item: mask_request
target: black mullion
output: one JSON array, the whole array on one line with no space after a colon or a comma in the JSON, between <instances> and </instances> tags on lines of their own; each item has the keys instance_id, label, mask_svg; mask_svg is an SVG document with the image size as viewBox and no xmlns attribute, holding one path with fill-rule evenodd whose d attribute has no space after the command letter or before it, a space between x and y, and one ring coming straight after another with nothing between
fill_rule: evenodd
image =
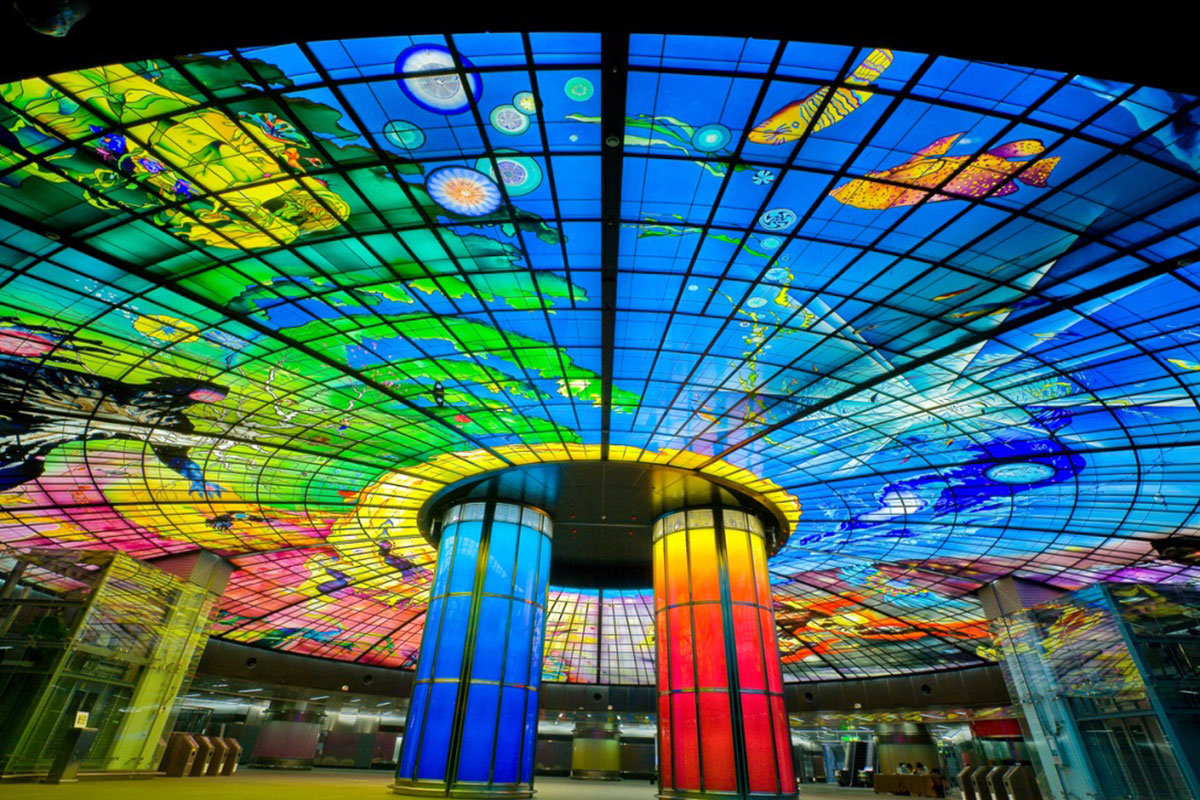
<instances>
[{"instance_id":1,"label":"black mullion","mask_svg":"<svg viewBox=\"0 0 1200 800\"><path fill-rule=\"evenodd\" d=\"M491 169L496 178L495 184L501 194L502 206L508 215L510 225L526 264L527 271L540 299L542 295L540 285L530 252L525 242L525 236L514 211L514 205L503 180L496 155L484 125L481 113L472 93L468 91L466 95L469 107L481 139L486 149L484 155L491 165ZM562 375L566 375L565 365L562 360L562 349L559 345L544 301L539 303L543 319ZM450 47L451 55L456 67L455 73L463 87L469 86L467 75L457 48L454 44L453 34L445 33L445 38ZM554 422L554 418L544 400L539 397L548 421ZM571 410L578 426L579 420L575 407L575 398L568 395ZM562 220L557 218L560 247L563 247ZM496 328L507 343L507 332L497 323ZM567 441L560 431L555 432L565 449ZM537 123L540 131L544 129L543 117L539 113ZM487 316L495 322L491 310L486 309ZM516 354L510 345L509 349L516 360ZM532 58L527 62L532 72ZM574 291L569 290L573 299Z\"/></svg>"},{"instance_id":2,"label":"black mullion","mask_svg":"<svg viewBox=\"0 0 1200 800\"><path fill-rule=\"evenodd\" d=\"M844 160L842 166L834 171L823 192L823 198L836 181L847 174L849 165L855 161L876 135L891 118L900 102L895 100L882 112L868 133L859 143L852 154ZM970 166L972 160L968 159L952 170L939 186L931 190L919 201L903 213L875 238L875 242L882 241L928 202L932 196L940 196L940 188L947 185ZM795 237L796 232L802 229L815 212L818 204L812 202L802 216L798 218L791 233L785 236L785 244L780 247L774 257L770 258L760 271L759 281L777 261ZM778 332L782 327L787 325L805 309L802 303L779 327L765 338L752 352L759 353L763 351L764 347ZM791 169L811 130L811 124L798 142L789 159L780 169L781 176ZM906 85L906 89L911 88L920 80L931 65L933 58L928 56ZM838 277L851 269L856 262L870 251L869 247L859 251L858 255L841 268L835 276L825 283L826 287ZM726 418L728 414L724 413L689 440L694 441L718 425L718 421ZM773 184L758 211L759 217L768 206L777 185ZM719 279L724 280L738 255L735 250ZM725 321L726 327L736 316L739 303L734 303L730 300L732 308ZM751 234L752 226L744 231L738 246L739 251ZM855 53L852 53L843 67L843 74L850 69ZM834 371L848 366L852 361L836 367L828 373L831 378ZM811 351L811 348L795 358L794 363L800 360ZM909 280L905 285L909 285L922 277L924 273ZM701 360L708 357L711 348L707 348L701 356ZM703 227L701 233L703 237L708 237L708 227ZM824 97L823 102L831 99L834 93L830 92ZM817 296L820 290L807 290L812 296ZM745 427L744 423L732 429L730 433ZM767 412L779 404L775 403L763 410ZM761 381L759 386L765 387L768 381ZM708 395L705 402L714 396L714 392ZM899 290L895 290L889 296L897 294ZM961 217L967 211L963 211L957 216ZM994 140L1003 134L995 134ZM693 371L699 367L700 359ZM937 230L945 229L945 225ZM831 309L832 314L837 309ZM926 239L931 238L931 233Z\"/></svg>"},{"instance_id":3,"label":"black mullion","mask_svg":"<svg viewBox=\"0 0 1200 800\"><path fill-rule=\"evenodd\" d=\"M810 414L847 399L857 393L894 379L928 363L933 363L977 343L993 340L1004 334L1067 309L1117 290L1143 282L1176 269L1182 261L1200 256L1200 251L1193 251L1185 256L1150 265L1102 285L1078 293L1073 297L1051 302L1015 320L1011 318L983 333L917 357L907 363L841 391L754 433L701 464L697 469L702 469L717 461L728 457L731 453Z\"/></svg>"},{"instance_id":4,"label":"black mullion","mask_svg":"<svg viewBox=\"0 0 1200 800\"><path fill-rule=\"evenodd\" d=\"M680 605L686 608L691 635L691 652L692 692L696 723L696 751L700 793L705 791L705 772L703 758L703 746L704 726L699 701L701 690L698 674L698 666L700 659L694 614L696 605L692 579L694 571L691 559L691 542L692 530L689 510L684 512L684 525L682 531L685 537L684 542L685 563L687 564L687 600Z\"/></svg>"},{"instance_id":5,"label":"black mullion","mask_svg":"<svg viewBox=\"0 0 1200 800\"><path fill-rule=\"evenodd\" d=\"M1028 209L1046 200L1048 196L1053 196L1075 182L1084 178L1092 173L1110 160L1131 149L1133 144L1140 141L1159 129L1163 125L1170 121L1173 117L1169 117L1153 128L1149 129L1118 148L1111 148L1100 158L1086 169L1071 178L1065 183L1053 188L1045 194L1039 196L1035 199L1022 211L1021 216L1027 216L1031 219L1037 219L1028 215ZM949 220L941 226L935 231L927 235L922 241L929 241L937 232L945 229L956 220L962 218L968 211L996 192L1002 184L997 184L988 194L981 198L960 198L967 200L970 204L968 208L957 215L955 219ZM962 245L948 258L952 258L957 254L967 250L977 242L984 240L1000 229L1011 220L1005 219L983 232L979 234L968 242ZM1100 243L1111 249L1116 250L1124 255L1135 255L1150 244L1146 241L1135 247L1118 247L1101 238L1086 237ZM876 242L882 241L889 231L909 217L916 209L921 207L934 194L927 194L922 200L913 206L888 229L876 237ZM865 248L853 259L825 284L827 285L849 269L864 254L872 251L873 244ZM1176 204L1183 199L1196 193L1197 188L1193 188L1191 192L1184 193L1183 195L1177 196L1161 204L1160 208ZM970 161L965 161L960 167L941 184L946 185L964 169L969 165ZM1097 112L1088 119L1080 123L1080 127L1088 123L1089 120L1101 115L1114 105L1118 101L1114 101L1100 111ZM957 325L950 325L949 327L959 330L970 330L971 319ZM1009 281L994 282L995 285L1002 285L1007 287L1016 289L1018 287L1012 287ZM1026 166L1022 168L1018 174L1022 173L1031 166L1034 160L1041 160L1042 156L1037 157L1039 158L1030 161ZM811 347L810 350L798 356L793 362L793 364L803 359L811 351ZM1094 265L1087 271L1091 271L1096 269L1108 260L1103 260L1099 263ZM1040 297L1044 289L1033 292L1025 293L1027 294L1033 294ZM1144 213L1143 217L1155 212L1154 208ZM849 365L852 361L834 368L841 369ZM818 289L809 293L815 296L821 291ZM1033 107L1031 106L1021 117L1027 116L1029 112ZM1004 129L1007 130L1017 123L1013 122ZM993 137L993 141L1001 137L1001 133ZM853 320L848 320L845 324L848 326L852 324ZM768 340L774 336L774 334L767 337L763 344ZM917 325L908 330L917 330ZM846 162L848 163L853 160L854 156ZM887 181L878 181L885 183L894 183ZM890 294L895 294L900 290L896 290ZM866 139L860 147L865 146ZM920 275L910 281L919 279ZM792 237L790 235L787 240L791 241ZM774 262L769 262L768 267ZM954 199L960 199L956 195ZM810 206L810 214L813 207ZM1055 227L1062 227L1059 224ZM765 380L762 385L766 385ZM703 435L703 431L698 435ZM873 130L871 135L875 134ZM1196 105L1195 101L1192 105Z\"/></svg>"},{"instance_id":6,"label":"black mullion","mask_svg":"<svg viewBox=\"0 0 1200 800\"><path fill-rule=\"evenodd\" d=\"M601 156L601 202L602 206L601 253L601 415L601 460L608 460L610 450L617 306L617 281L619 277L620 218L623 170L629 33L602 34L601 57L602 102L601 123L604 149Z\"/></svg>"},{"instance_id":7,"label":"black mullion","mask_svg":"<svg viewBox=\"0 0 1200 800\"><path fill-rule=\"evenodd\" d=\"M52 230L46 223L16 216L7 209L0 209L0 219L65 243L75 250L141 279L153 287L168 290L237 322L272 341L282 344L284 348L297 350L353 380L363 383L426 417L455 434L450 438L464 438L490 453L490 449L443 422L438 418L393 392L387 387L360 374L312 349L305 344L279 334L276 330L256 321L250 316L213 302L202 295L178 284L165 282L149 268L134 264L117 262L106 253L75 237ZM44 168L59 175L88 195L96 193L35 155L34 159ZM176 237L176 239L194 251L204 253L203 249L196 243ZM246 256L257 257L248 251L235 247L238 252ZM272 265L266 264L270 270L278 272Z\"/></svg>"},{"instance_id":8,"label":"black mullion","mask_svg":"<svg viewBox=\"0 0 1200 800\"><path fill-rule=\"evenodd\" d=\"M536 697L540 701L542 672L544 668L545 625L548 621L549 600L548 595L549 588L547 583L547 589L532 600L533 610L532 622L536 627L538 600L543 613L541 631L531 628L532 641L536 642L540 638L542 645L536 663L537 674L533 673L534 665L532 658L527 661L529 670L523 695L521 720L522 726L521 743L517 765L516 782L522 784L526 747L526 740L524 729L528 716L531 697ZM553 548L553 538L554 522L550 519L550 532L539 531L539 537L536 559L534 590L538 592L542 579L541 555L544 548ZM536 750L538 713L539 709L535 709L535 716L533 737ZM532 788L535 777L532 767L529 782ZM517 559L520 555L520 546L518 542Z\"/></svg>"},{"instance_id":9,"label":"black mullion","mask_svg":"<svg viewBox=\"0 0 1200 800\"><path fill-rule=\"evenodd\" d=\"M555 215L561 226L566 222L560 208L557 189L552 166L551 152L544 124L540 124L538 128L541 145L541 151L544 155L547 182ZM541 100L538 77L542 72L534 68L535 63L529 31L522 31L521 36L530 79L530 90L533 96L539 120L544 122L542 115L544 106ZM566 279L571 288L571 309L577 308L577 301L571 278L571 269L564 237L560 241L560 247ZM560 71L564 68L559 67L556 71Z\"/></svg>"},{"instance_id":10,"label":"black mullion","mask_svg":"<svg viewBox=\"0 0 1200 800\"><path fill-rule=\"evenodd\" d=\"M678 777L675 754L677 749L677 742L674 709L674 689L671 679L672 652L668 643L672 641L668 601L670 572L667 556L667 542L666 519L658 523L663 525L663 531L656 546L661 542L662 554L662 607L653 609L656 619L661 613L663 643L662 650L667 664L660 664L656 654L659 650L658 630L655 631L656 638L655 643L656 697L666 697L668 728L671 732L669 753L665 753L670 762L672 781L672 789L677 785ZM656 715L658 727L658 745L662 762L662 710L660 702ZM658 776L659 794L664 789L660 767ZM666 691L660 691L665 681ZM654 598L655 606L659 598Z\"/></svg>"},{"instance_id":11,"label":"black mullion","mask_svg":"<svg viewBox=\"0 0 1200 800\"><path fill-rule=\"evenodd\" d=\"M381 151L358 113L346 99L339 87L320 64L316 63L310 48L302 42L299 46L309 59L314 61L314 67L328 84L328 89L335 97L377 157L404 194L413 209L425 222L426 228L439 244L447 259L454 267L461 279L470 287L477 297L481 296L469 271L464 269L458 258L443 238L442 225L428 215L420 203L416 200L408 183L398 173L393 165L394 159L388 159L386 154ZM524 372L521 360L514 351L503 328L497 324L494 316L485 304L481 302L485 314L496 332L506 344L516 366ZM511 460L498 454L485 444L480 447L504 463L511 465ZM546 413L547 422L555 422L540 395L538 399ZM457 73L462 86L469 86L461 69ZM511 203L508 203L510 224L518 227L511 211ZM504 199L508 197L501 185L500 190ZM536 387L536 383L527 377L527 382ZM528 253L522 245L522 249L528 262ZM493 157L493 170L496 164Z\"/></svg>"},{"instance_id":12,"label":"black mullion","mask_svg":"<svg viewBox=\"0 0 1200 800\"><path fill-rule=\"evenodd\" d=\"M1075 176L1069 181L1067 185L1081 178L1085 175L1091 172L1109 159L1115 156L1120 151L1109 148L1110 152L1107 153L1106 156L1099 160L1094 164L1084 173L1080 175ZM995 226L981 234L977 236L965 245L961 246L957 252L961 252L963 249L967 249L975 242L980 240L980 239L990 235L1000 228L1002 225L1007 224L1008 220L999 223ZM943 185L954 178L957 173L967 166L967 162L963 162L965 163L959 167L958 171L956 171L954 175L949 176L948 180L943 182ZM1105 108L1093 115L1092 119L1093 118L1103 113L1113 106L1112 105L1120 101L1113 101L1110 105L1105 107ZM1017 288L1011 286L1009 281L1001 281L999 282L993 281L993 284L998 286L1000 285L1007 286L1010 288ZM921 205L919 202L916 207L908 212L899 220L893 225L898 224L904 220L908 215L912 213L913 210ZM1142 138L1146 135L1150 134L1157 130L1159 126L1154 127L1156 128L1151 129L1146 132L1142 136L1136 137L1136 140L1140 140ZM862 253L873 251L873 247L865 247L860 253L860 257ZM955 220L950 220L938 229L939 231L944 229ZM796 231L793 231L793 234L787 237L790 242L793 239L800 226L797 226ZM881 242L886 235L886 232L877 237L876 242ZM978 200L985 200L986 198L981 198L971 201L973 208ZM1061 190L1064 187L1057 187L1051 191L1051 194ZM771 265L774 261L773 258L767 265L764 269L769 269ZM968 212L964 211L955 218L957 219L961 218L964 214ZM973 279L977 279L979 277L963 271L966 274L970 275ZM1043 197L1039 196L1039 198L1034 202L1039 202L1043 201ZM789 317L789 320L795 317L795 315L799 313L799 311L793 313L792 317ZM1083 125L1087 124L1088 120L1083 121L1085 122L1080 123L1080 127ZM1173 203L1177 202L1179 198L1176 198L1169 202ZM773 332L768 338L768 340L777 334ZM1047 224L1055 225L1052 221L1047 221ZM885 113L885 117L890 114L891 108L889 111ZM1057 225L1057 227L1062 227L1067 230L1064 225ZM812 207L810 207L809 214L812 214ZM1021 214L1021 216L1027 216L1026 212ZM843 268L839 274L845 271L846 268ZM930 234L932 235L925 237L927 239L934 234ZM924 198L922 202L923 202L929 198ZM853 161L853 156L852 158L847 161ZM955 269L955 271L962 271L962 270ZM889 181L880 181L886 183ZM993 138L999 138L999 134L998 136ZM802 356L797 358L803 358L803 354ZM786 321L783 325L786 326ZM964 325L959 327L966 327ZM917 259L920 260L926 260L924 259ZM864 145L860 145L860 148ZM763 344L766 344L765 340ZM702 433L699 435L703 435L703 431ZM876 130L878 127L877 123ZM866 139L863 143L865 144ZM1023 168L1022 172L1025 170ZM854 261L858 260L856 258ZM736 255L733 257L736 258ZM1026 168L1028 168L1028 164ZM936 230L934 233L936 234ZM852 260L851 266L853 262ZM1033 219L1032 217L1029 218Z\"/></svg>"},{"instance_id":13,"label":"black mullion","mask_svg":"<svg viewBox=\"0 0 1200 800\"><path fill-rule=\"evenodd\" d=\"M447 791L459 783L458 774L467 708L472 681L472 675L476 640L478 635L482 602L482 590L486 577L491 531L494 521L497 502L494 496L490 496L485 500L484 516L481 526L478 552L476 556L474 582L470 597L469 613L458 682L453 721L451 726L444 781Z\"/></svg>"},{"instance_id":14,"label":"black mullion","mask_svg":"<svg viewBox=\"0 0 1200 800\"><path fill-rule=\"evenodd\" d=\"M807 581L802 573L790 577L794 584L805 586L820 593L843 600L849 600L857 605L881 616L920 631L930 637L951 645L973 656L975 655L974 650L968 649L957 640L951 639L931 629L925 629L925 623L905 619L886 612L879 609L866 600L852 599L821 585Z\"/></svg>"},{"instance_id":15,"label":"black mullion","mask_svg":"<svg viewBox=\"0 0 1200 800\"><path fill-rule=\"evenodd\" d=\"M748 519L745 534L747 538L747 554L752 575L751 581L753 596L752 608L755 614L758 632L756 637L763 669L764 695L766 699L768 720L771 732L775 767L775 778L780 793L785 793L785 789L782 785L776 735L776 723L772 706L772 696L782 696L783 686L782 666L777 641L772 641L772 648L768 652L762 628L762 610L771 614L771 632L775 631L776 627L770 592L770 577L767 567L767 551L766 542L761 535L757 535L763 544L762 572L766 585L766 599L760 597L755 551L755 534L751 520L752 516L751 512L745 512ZM775 695L771 689L770 676L772 657L780 667L781 695ZM788 745L790 758L791 746L789 733ZM787 789L787 793L794 791L794 786ZM785 718L786 720L786 703L784 703Z\"/></svg>"},{"instance_id":16,"label":"black mullion","mask_svg":"<svg viewBox=\"0 0 1200 800\"><path fill-rule=\"evenodd\" d=\"M823 97L808 126L793 145L791 154L782 165L770 164L783 175L791 167L810 135L813 127L827 108L835 95L835 90L831 90ZM708 238L712 229L716 209L722 200L727 183L732 174L735 161L741 164L740 153L744 140L740 140L737 149L729 162L729 170L719 192L714 200L709 218L697 228L701 243ZM769 85L775 80L778 64L782 56L782 49L777 49L773 62L762 78L762 85L750 114L750 119L756 119ZM678 401L683 392L683 387L687 385L703 362L710 357L715 342L719 339L719 335L713 337L697 357L696 361L667 407L673 407ZM885 110L845 163L853 161L875 134L890 117L893 110L894 103ZM670 313L670 320L674 320L679 313L679 304L683 295L683 286L691 275L702 247L698 245L681 280L680 287ZM797 231L801 228L815 206L811 206L807 215L794 224L792 233L785 236L785 242L778 250L776 256L770 258L760 271L760 277L773 267L779 257L785 250ZM741 237L732 256L715 283L719 286L725 278L753 229L753 225L737 230ZM779 184L772 184L754 217L756 220L765 211ZM852 49L843 63L838 75L846 75L853 66L857 51ZM690 438L681 451L689 449L689 445L718 424L714 421ZM928 66L927 58L906 85L911 85L923 75ZM659 434L665 415L646 436L648 442ZM710 392L695 406L700 409L715 396L719 386ZM728 325L737 314L737 304L730 303L733 307L724 324ZM779 327L785 326L803 310L797 308ZM845 166L840 170L833 170L830 185L834 182ZM652 375L657 364L657 358L651 364L647 372ZM725 414L718 414L716 419L724 419ZM697 316L704 317L703 309ZM705 310L711 299L704 304Z\"/></svg>"},{"instance_id":17,"label":"black mullion","mask_svg":"<svg viewBox=\"0 0 1200 800\"><path fill-rule=\"evenodd\" d=\"M726 666L727 696L731 718L732 755L735 769L735 784L738 795L744 797L750 793L749 773L747 759L740 676L730 582L727 545L725 535L724 508L718 507L710 510L713 516L713 530L716 553L716 567L719 591L719 604L723 625L723 643Z\"/></svg>"},{"instance_id":18,"label":"black mullion","mask_svg":"<svg viewBox=\"0 0 1200 800\"><path fill-rule=\"evenodd\" d=\"M332 167L331 172L338 175L364 203L380 222L383 229L388 228L378 210L361 190L356 182L350 179L344 166L334 158L332 158L322 142L301 120L295 119L293 123L312 142L313 146ZM349 237L373 257L383 267L396 278L397 282L407 286L406 282L400 281L398 276L388 263L363 237L361 233L353 229L343 220L341 225L347 230ZM368 316L377 320L381 324L387 327L430 361L437 361L419 344L410 337L399 332L394 323L372 308L367 307ZM336 276L317 266L297 253L292 243L283 243L281 247L314 270L337 288L331 291L346 290ZM210 97L210 106L221 112L249 135L253 135L238 115L231 113L227 104L219 100ZM248 75L266 85L251 64L245 62L239 54L237 58ZM431 318L437 318L422 298L419 292L409 293ZM290 165L281 162L280 166L297 182L306 173L299 173L291 169ZM336 218L338 217L329 206L306 188L305 191L329 213ZM286 98L281 94L270 98L282 111L287 107ZM475 395L464 385L454 381L466 394L473 397ZM207 88L193 81L201 93L208 96ZM461 310L453 300L447 299L461 316ZM411 255L411 251L402 240L398 240L402 247ZM431 278L436 278L426 267L426 275ZM413 258L413 262L425 266L420 260ZM453 335L447 327L446 334L454 339ZM509 397L509 405L514 406L513 398ZM351 315L338 311L348 319ZM412 382L419 385L420 381L412 380ZM516 436L511 430L508 435ZM409 370L403 369L406 375ZM313 297L320 298L315 293ZM448 427L448 423L443 423Z\"/></svg>"},{"instance_id":19,"label":"black mullion","mask_svg":"<svg viewBox=\"0 0 1200 800\"><path fill-rule=\"evenodd\" d=\"M702 243L707 236L738 164L742 163L741 154L746 138L740 138L726 160L728 166L715 195L705 222L698 226ZM768 69L760 78L759 88L747 118L752 119L756 118L768 92L768 88L785 52L785 43L781 41L777 45ZM674 319L686 291L687 281L693 273L702 247L698 245L690 257L686 268L680 275L680 282L670 311L667 316L669 325ZM682 393L686 384L709 353L713 343L718 337L714 336L705 347L672 399L667 408L673 407ZM663 415L644 439L648 444L658 432L666 415ZM819 119L819 114L824 111L833 95L831 91L822 101L813 120ZM657 352L646 370L646 376L653 376L659 361ZM622 135L624 131L625 111L621 108ZM747 230L742 240L750 234ZM643 455L646 448L642 446ZM657 92L655 102L657 106Z\"/></svg>"},{"instance_id":20,"label":"black mullion","mask_svg":"<svg viewBox=\"0 0 1200 800\"><path fill-rule=\"evenodd\" d=\"M426 682L426 700L422 715L419 738L413 760L413 772L410 781L415 782L419 779L421 750L423 746L427 720L432 703L438 657L443 629L450 596L450 580L458 547L460 533L456 532L454 547L449 554L449 559L446 569L446 579L442 596L442 607L435 638L431 643L431 654L433 658ZM429 633L428 625L424 625L422 631L422 640L418 650L418 660L414 667L414 692L416 684L416 677L419 673L421 650L424 649L425 638ZM436 585L436 572L430 586L430 597L426 604L426 622L428 622L428 608L434 599L433 590ZM408 717L412 710L411 695L409 711L406 715L405 736L407 740L411 727ZM439 564L441 554L439 553L435 565ZM456 524L460 526L463 521L460 517ZM447 752L447 764L449 760L449 752ZM439 548L444 538L439 541ZM447 772L443 777L449 777Z\"/></svg>"}]
</instances>

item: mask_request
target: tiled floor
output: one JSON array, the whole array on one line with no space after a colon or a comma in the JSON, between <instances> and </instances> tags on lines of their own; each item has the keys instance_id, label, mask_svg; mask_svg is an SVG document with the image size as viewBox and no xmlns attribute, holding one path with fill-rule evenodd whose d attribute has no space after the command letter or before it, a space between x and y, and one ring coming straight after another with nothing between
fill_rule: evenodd
<instances>
[{"instance_id":1,"label":"tiled floor","mask_svg":"<svg viewBox=\"0 0 1200 800\"><path fill-rule=\"evenodd\" d=\"M0 795L6 800L137 800L139 796L183 800L266 800L277 797L293 800L362 800L366 798L387 799L390 774L385 771L322 769L302 772L244 769L234 776L226 778L153 779L149 780L92 781L54 786L34 784L0 784ZM540 776L536 781L536 800L654 800L657 786L647 781L593 782ZM800 791L801 800L866 800L877 796L869 789L848 789L823 785L804 785Z\"/></svg>"}]
</instances>

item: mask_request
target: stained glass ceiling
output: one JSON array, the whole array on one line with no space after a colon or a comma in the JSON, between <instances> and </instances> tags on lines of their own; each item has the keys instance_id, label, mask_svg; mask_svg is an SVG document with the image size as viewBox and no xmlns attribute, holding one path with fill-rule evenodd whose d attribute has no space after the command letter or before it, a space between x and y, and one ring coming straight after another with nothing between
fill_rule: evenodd
<instances>
[{"instance_id":1,"label":"stained glass ceiling","mask_svg":"<svg viewBox=\"0 0 1200 800\"><path fill-rule=\"evenodd\" d=\"M1156 560L1152 543L1196 528L1197 442L1200 115L1195 97L1093 77L884 49L736 38L652 35L513 33L318 41L117 64L0 84L0 547L119 548L143 559L208 547L238 565L217 625L224 638L358 663L412 667L434 555L413 524L421 502L450 481L510 464L586 458L664 462L741 482L784 508L794 530L771 564L785 672L794 681L897 674L987 662L990 649L975 588L1006 574L1070 589L1102 581L1186 582L1197 570ZM545 673L552 681L652 683L654 671L648 592L552 588Z\"/></svg>"}]
</instances>

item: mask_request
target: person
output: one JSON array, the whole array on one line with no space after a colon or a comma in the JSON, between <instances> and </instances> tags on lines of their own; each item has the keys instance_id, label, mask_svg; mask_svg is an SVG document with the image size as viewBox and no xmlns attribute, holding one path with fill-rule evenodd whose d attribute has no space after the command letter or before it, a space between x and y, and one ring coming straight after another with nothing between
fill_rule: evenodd
<instances>
[{"instance_id":1,"label":"person","mask_svg":"<svg viewBox=\"0 0 1200 800\"><path fill-rule=\"evenodd\" d=\"M912 773L907 763L901 762L897 767L897 774L904 775L908 775Z\"/></svg>"},{"instance_id":2,"label":"person","mask_svg":"<svg viewBox=\"0 0 1200 800\"><path fill-rule=\"evenodd\" d=\"M930 774L929 769L923 762L917 762L914 772L914 774L919 775L926 775Z\"/></svg>"}]
</instances>

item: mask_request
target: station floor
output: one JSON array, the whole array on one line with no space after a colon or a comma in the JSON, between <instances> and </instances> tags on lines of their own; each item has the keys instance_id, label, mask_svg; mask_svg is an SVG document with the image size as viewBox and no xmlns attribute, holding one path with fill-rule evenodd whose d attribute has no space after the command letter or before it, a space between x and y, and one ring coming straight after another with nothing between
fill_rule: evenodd
<instances>
[{"instance_id":1,"label":"station floor","mask_svg":"<svg viewBox=\"0 0 1200 800\"><path fill-rule=\"evenodd\" d=\"M264 800L271 797L285 797L289 800L358 800L373 796L383 800L394 796L387 792L388 772L321 768L310 771L286 771L243 769L232 777L136 780L93 780L54 786L29 783L3 784L0 793L7 800L130 800L130 796L145 791L158 796L169 790L171 800ZM592 782L553 777L538 777L535 782L536 800L654 800L656 787L647 781ZM800 792L801 800L849 800L879 797L869 789L850 789L818 785L804 785Z\"/></svg>"}]
</instances>

